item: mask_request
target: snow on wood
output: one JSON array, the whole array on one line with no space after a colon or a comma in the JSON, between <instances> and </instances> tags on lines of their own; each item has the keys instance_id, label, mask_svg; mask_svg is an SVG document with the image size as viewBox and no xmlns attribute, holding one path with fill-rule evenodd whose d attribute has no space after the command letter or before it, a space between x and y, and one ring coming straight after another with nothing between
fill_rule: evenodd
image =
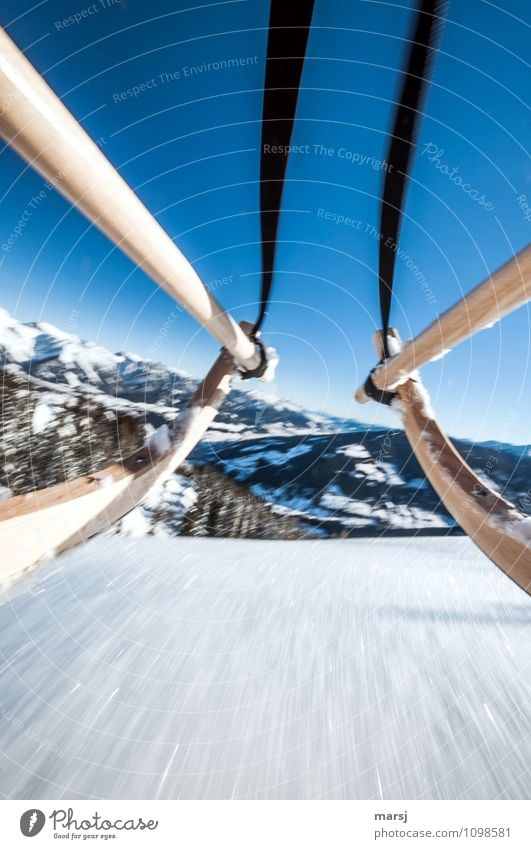
<instances>
[{"instance_id":1,"label":"snow on wood","mask_svg":"<svg viewBox=\"0 0 531 849\"><path fill-rule=\"evenodd\" d=\"M266 347L267 367L264 373L260 379L263 383L270 383L274 380L277 367L279 363L279 358L278 353L275 348L271 347Z\"/></svg>"}]
</instances>

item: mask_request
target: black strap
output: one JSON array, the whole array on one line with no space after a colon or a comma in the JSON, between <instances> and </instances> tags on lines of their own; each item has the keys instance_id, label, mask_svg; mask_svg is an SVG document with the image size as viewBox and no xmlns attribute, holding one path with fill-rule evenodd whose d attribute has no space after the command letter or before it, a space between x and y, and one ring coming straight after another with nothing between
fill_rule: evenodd
<instances>
[{"instance_id":1,"label":"black strap","mask_svg":"<svg viewBox=\"0 0 531 849\"><path fill-rule=\"evenodd\" d=\"M377 402L387 406L390 406L397 396L396 392L391 391L381 390L377 387L373 381L372 375L376 369L373 369L370 373L365 382L364 387L365 392L368 397Z\"/></svg>"},{"instance_id":2,"label":"black strap","mask_svg":"<svg viewBox=\"0 0 531 849\"><path fill-rule=\"evenodd\" d=\"M298 98L299 89L314 5L314 0L271 0L263 108L261 143L260 188L262 254L261 308L253 333L258 331L264 319L270 297L273 275L278 224L286 166L288 157L287 152L291 139Z\"/></svg>"},{"instance_id":3,"label":"black strap","mask_svg":"<svg viewBox=\"0 0 531 849\"><path fill-rule=\"evenodd\" d=\"M269 364L268 361L266 349L264 343L254 335L254 341L257 349L260 355L260 361L257 367L253 369L240 369L240 375L242 380L254 378L261 378L267 370Z\"/></svg>"},{"instance_id":4,"label":"black strap","mask_svg":"<svg viewBox=\"0 0 531 849\"><path fill-rule=\"evenodd\" d=\"M385 358L389 356L387 342L395 264L406 187L420 119L420 113L430 68L430 62L437 43L446 4L443 0L421 0L418 10L414 33L411 40L408 62L397 107L387 155L388 166L385 177L382 199L380 219L379 268L379 292Z\"/></svg>"}]
</instances>

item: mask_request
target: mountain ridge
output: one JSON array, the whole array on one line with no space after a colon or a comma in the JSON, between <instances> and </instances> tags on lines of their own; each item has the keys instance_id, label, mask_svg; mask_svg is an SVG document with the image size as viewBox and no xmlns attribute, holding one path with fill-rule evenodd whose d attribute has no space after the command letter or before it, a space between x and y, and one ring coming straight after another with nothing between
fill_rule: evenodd
<instances>
[{"instance_id":1,"label":"mountain ridge","mask_svg":"<svg viewBox=\"0 0 531 849\"><path fill-rule=\"evenodd\" d=\"M394 533L441 532L455 530L455 524L424 477L400 427L390 429L307 409L288 399L268 399L257 390L243 391L235 386L210 430L189 458L193 465L213 468L228 481L247 488L250 494L276 510L278 516L290 517L324 536ZM0 359L3 370L2 418L4 455L0 483L5 492L23 492L99 468L130 453L161 423L171 423L199 382L193 378L158 362L125 352L115 353L45 322L22 324L0 309ZM513 446L492 440L477 444L466 439L453 442L486 481L523 507L531 505L528 481L531 476L531 459L528 446ZM161 492L159 498L168 500L168 493Z\"/></svg>"}]
</instances>

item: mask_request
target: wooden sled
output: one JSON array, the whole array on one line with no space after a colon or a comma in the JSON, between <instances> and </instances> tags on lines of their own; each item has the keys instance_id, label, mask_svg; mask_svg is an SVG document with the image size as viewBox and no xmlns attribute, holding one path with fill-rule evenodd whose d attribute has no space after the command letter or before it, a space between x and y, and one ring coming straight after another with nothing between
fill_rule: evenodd
<instances>
[{"instance_id":1,"label":"wooden sled","mask_svg":"<svg viewBox=\"0 0 531 849\"><path fill-rule=\"evenodd\" d=\"M425 474L448 511L485 554L526 592L531 593L531 519L483 482L461 457L439 426L430 410L429 399L415 371L429 361L439 358L457 344L531 300L531 246L528 246L443 314L417 337L402 344L395 329L388 332L397 341L398 352L376 367L371 376L377 390L397 393L405 430L412 448ZM363 385L354 394L359 403L370 401ZM376 334L375 345L379 357L383 356L382 335Z\"/></svg>"},{"instance_id":2,"label":"wooden sled","mask_svg":"<svg viewBox=\"0 0 531 849\"><path fill-rule=\"evenodd\" d=\"M448 511L482 551L501 569L524 590L531 594L531 517L527 517L514 506L482 481L464 460L444 433L429 410L428 396L418 379L408 381L397 389L405 432L413 451L427 478ZM526 528L528 539L526 543Z\"/></svg>"},{"instance_id":3,"label":"wooden sled","mask_svg":"<svg viewBox=\"0 0 531 849\"><path fill-rule=\"evenodd\" d=\"M503 571L524 590L531 595L531 519L487 485L463 459L438 424L431 409L429 397L417 374L396 386L397 401L392 404L400 414L409 443L426 477L448 511L480 549ZM378 355L382 356L383 349L381 335L377 333L374 340ZM388 334L400 345L397 330L391 329Z\"/></svg>"},{"instance_id":4,"label":"wooden sled","mask_svg":"<svg viewBox=\"0 0 531 849\"><path fill-rule=\"evenodd\" d=\"M235 366L232 356L224 349L204 380L173 424L168 439L163 440L164 431L158 431L159 438L148 440L146 445L122 461L93 474L0 502L0 581L10 580L32 567L45 557L57 554L85 541L122 517L143 501L152 487L165 481L191 452L211 424L230 389Z\"/></svg>"},{"instance_id":5,"label":"wooden sled","mask_svg":"<svg viewBox=\"0 0 531 849\"><path fill-rule=\"evenodd\" d=\"M458 344L479 331L487 328L531 299L531 245L528 245L438 318L415 338L404 342L399 352L377 367L371 375L377 389L392 391L415 371L427 363L443 356ZM360 404L370 400L361 386L354 396Z\"/></svg>"},{"instance_id":6,"label":"wooden sled","mask_svg":"<svg viewBox=\"0 0 531 849\"><path fill-rule=\"evenodd\" d=\"M57 553L85 540L127 513L145 498L150 488L166 479L187 456L207 430L229 388L236 365L251 376L262 376L265 365L273 366L264 346L256 341L249 323L238 324L207 289L194 269L107 158L5 32L0 27L0 136L144 271L175 299L225 347L204 381L174 425L166 444L154 439L130 457L99 472L0 503L0 580L16 576L49 554Z\"/></svg>"}]
</instances>

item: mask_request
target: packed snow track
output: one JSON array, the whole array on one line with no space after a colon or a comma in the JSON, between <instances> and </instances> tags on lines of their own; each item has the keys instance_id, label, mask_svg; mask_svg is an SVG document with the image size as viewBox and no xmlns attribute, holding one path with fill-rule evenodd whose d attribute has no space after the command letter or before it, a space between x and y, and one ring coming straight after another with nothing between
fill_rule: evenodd
<instances>
[{"instance_id":1,"label":"packed snow track","mask_svg":"<svg viewBox=\"0 0 531 849\"><path fill-rule=\"evenodd\" d=\"M11 798L424 798L528 798L531 784L530 600L464 538L283 542L104 536L40 567L0 595L1 664L0 669L0 793Z\"/></svg>"}]
</instances>

